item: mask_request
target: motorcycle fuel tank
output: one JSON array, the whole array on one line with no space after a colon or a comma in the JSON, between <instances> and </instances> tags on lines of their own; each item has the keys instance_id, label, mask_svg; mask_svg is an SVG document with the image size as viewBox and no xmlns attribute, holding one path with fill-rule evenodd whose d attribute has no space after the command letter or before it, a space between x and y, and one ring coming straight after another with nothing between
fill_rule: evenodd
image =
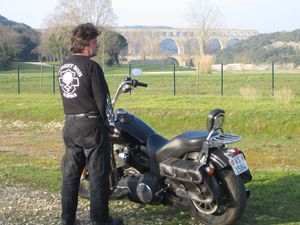
<instances>
[{"instance_id":1,"label":"motorcycle fuel tank","mask_svg":"<svg viewBox=\"0 0 300 225\"><path fill-rule=\"evenodd\" d=\"M116 116L115 126L120 134L119 135L121 139L131 142L131 143L146 144L147 139L149 135L150 135L156 132L152 129L152 128L139 118L137 116L133 115L122 109L118 109Z\"/></svg>"}]
</instances>

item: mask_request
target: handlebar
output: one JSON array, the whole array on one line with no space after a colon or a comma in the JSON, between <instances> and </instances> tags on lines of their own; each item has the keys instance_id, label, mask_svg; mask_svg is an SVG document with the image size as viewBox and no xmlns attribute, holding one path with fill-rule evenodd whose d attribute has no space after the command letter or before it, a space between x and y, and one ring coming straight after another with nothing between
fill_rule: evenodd
<instances>
[{"instance_id":1,"label":"handlebar","mask_svg":"<svg viewBox=\"0 0 300 225\"><path fill-rule=\"evenodd\" d=\"M135 87L139 86L143 87L147 87L149 85L146 83L140 82L137 80L133 80L129 77L123 81L119 86L116 92L112 101L112 107L113 105L113 108L116 103L119 95L125 91L122 90L123 86L128 85Z\"/></svg>"},{"instance_id":2,"label":"handlebar","mask_svg":"<svg viewBox=\"0 0 300 225\"><path fill-rule=\"evenodd\" d=\"M135 87L139 86L143 87L147 87L149 85L146 83L140 82L137 80L132 80L132 85Z\"/></svg>"}]
</instances>

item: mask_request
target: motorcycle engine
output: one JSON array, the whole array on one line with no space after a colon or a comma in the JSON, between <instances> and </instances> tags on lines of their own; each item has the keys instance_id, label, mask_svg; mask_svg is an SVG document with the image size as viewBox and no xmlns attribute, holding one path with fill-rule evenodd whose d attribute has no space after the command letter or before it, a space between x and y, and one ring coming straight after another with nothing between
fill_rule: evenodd
<instances>
[{"instance_id":1,"label":"motorcycle engine","mask_svg":"<svg viewBox=\"0 0 300 225\"><path fill-rule=\"evenodd\" d=\"M155 203L159 203L163 197L157 194L161 188L160 182L159 181L159 177L152 173L148 172L144 174L138 174L125 177L120 180L118 184L118 187L122 188L126 188L130 190L128 194L128 198L132 201L140 203L146 203L144 204Z\"/></svg>"}]
</instances>

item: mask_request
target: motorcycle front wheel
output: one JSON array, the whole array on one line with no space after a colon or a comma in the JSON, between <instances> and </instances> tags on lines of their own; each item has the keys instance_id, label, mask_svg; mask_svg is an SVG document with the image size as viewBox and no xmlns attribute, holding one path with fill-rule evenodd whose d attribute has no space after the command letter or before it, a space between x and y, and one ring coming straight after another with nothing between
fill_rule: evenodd
<instances>
[{"instance_id":1,"label":"motorcycle front wheel","mask_svg":"<svg viewBox=\"0 0 300 225\"><path fill-rule=\"evenodd\" d=\"M232 170L221 170L217 172L216 177L224 193L220 200L208 204L200 203L202 202L191 201L191 205L192 213L203 223L209 225L230 225L235 223L241 216L245 208L246 204L247 197L245 187L240 177L235 175Z\"/></svg>"}]
</instances>

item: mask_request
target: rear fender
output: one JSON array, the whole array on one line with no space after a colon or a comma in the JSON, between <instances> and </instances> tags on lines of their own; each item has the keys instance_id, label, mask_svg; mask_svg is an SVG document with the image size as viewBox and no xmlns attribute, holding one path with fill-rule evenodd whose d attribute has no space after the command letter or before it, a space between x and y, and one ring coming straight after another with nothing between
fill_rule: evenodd
<instances>
[{"instance_id":1,"label":"rear fender","mask_svg":"<svg viewBox=\"0 0 300 225\"><path fill-rule=\"evenodd\" d=\"M224 152L219 150L220 149L215 149L210 151L209 160L214 166L217 170L219 170L227 167L230 166L228 157L226 156Z\"/></svg>"},{"instance_id":2,"label":"rear fender","mask_svg":"<svg viewBox=\"0 0 300 225\"><path fill-rule=\"evenodd\" d=\"M229 159L228 156L226 156L224 152L219 150L220 149L215 149L210 152L210 158L209 156L210 161L214 166L216 170L220 170L229 167L231 170L231 167L229 163ZM252 180L252 176L250 170L247 170L247 171L239 175L244 183L247 183L251 181ZM243 152L241 150L240 153L241 153L245 156Z\"/></svg>"}]
</instances>

